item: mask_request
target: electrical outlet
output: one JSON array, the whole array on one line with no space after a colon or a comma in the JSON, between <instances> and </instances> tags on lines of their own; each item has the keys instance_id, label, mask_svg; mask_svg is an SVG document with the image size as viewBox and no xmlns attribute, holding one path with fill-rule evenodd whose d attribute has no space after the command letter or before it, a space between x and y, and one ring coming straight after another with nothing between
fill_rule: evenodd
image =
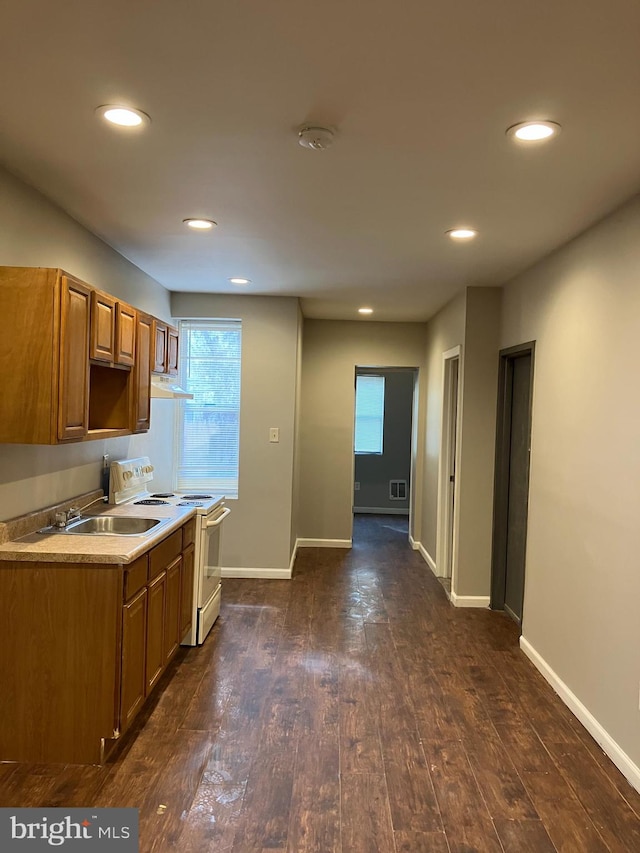
<instances>
[{"instance_id":1,"label":"electrical outlet","mask_svg":"<svg viewBox=\"0 0 640 853\"><path fill-rule=\"evenodd\" d=\"M355 481L354 484L354 490L356 491L360 490L360 483L359 481Z\"/></svg>"}]
</instances>

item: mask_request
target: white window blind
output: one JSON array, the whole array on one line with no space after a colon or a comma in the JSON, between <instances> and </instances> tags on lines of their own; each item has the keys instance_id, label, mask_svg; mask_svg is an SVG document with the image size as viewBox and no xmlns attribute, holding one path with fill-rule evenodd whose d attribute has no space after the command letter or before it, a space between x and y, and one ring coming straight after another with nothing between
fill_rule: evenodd
<instances>
[{"instance_id":1,"label":"white window blind","mask_svg":"<svg viewBox=\"0 0 640 853\"><path fill-rule=\"evenodd\" d=\"M385 381L383 376L375 375L356 375L355 435L355 453L382 454L383 448L384 400Z\"/></svg>"},{"instance_id":2,"label":"white window blind","mask_svg":"<svg viewBox=\"0 0 640 853\"><path fill-rule=\"evenodd\" d=\"M177 415L176 467L176 487L178 491L223 493L228 497L238 497L240 393L241 389L241 320L180 320L180 381L184 388L194 395L192 400L180 399Z\"/></svg>"}]
</instances>

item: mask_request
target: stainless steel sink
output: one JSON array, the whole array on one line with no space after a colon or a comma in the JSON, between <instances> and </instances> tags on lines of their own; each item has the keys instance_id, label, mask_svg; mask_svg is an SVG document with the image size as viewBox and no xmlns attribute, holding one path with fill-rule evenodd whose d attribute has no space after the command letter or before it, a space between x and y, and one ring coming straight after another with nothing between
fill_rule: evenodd
<instances>
[{"instance_id":1,"label":"stainless steel sink","mask_svg":"<svg viewBox=\"0 0 640 853\"><path fill-rule=\"evenodd\" d=\"M158 519L135 517L102 515L88 518L82 518L77 521L71 521L65 528L49 527L38 532L45 533L52 533L90 535L106 535L129 536L141 535L151 531L161 524L166 523L171 519Z\"/></svg>"}]
</instances>

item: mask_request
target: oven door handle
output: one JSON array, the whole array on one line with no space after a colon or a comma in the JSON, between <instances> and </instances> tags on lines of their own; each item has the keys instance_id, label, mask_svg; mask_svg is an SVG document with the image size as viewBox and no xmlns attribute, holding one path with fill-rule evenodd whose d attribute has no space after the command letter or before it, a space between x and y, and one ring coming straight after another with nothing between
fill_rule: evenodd
<instances>
[{"instance_id":1,"label":"oven door handle","mask_svg":"<svg viewBox=\"0 0 640 853\"><path fill-rule=\"evenodd\" d=\"M214 520L210 521L207 521L205 526L207 529L210 528L219 526L221 524L231 511L230 508L225 508L221 514Z\"/></svg>"}]
</instances>

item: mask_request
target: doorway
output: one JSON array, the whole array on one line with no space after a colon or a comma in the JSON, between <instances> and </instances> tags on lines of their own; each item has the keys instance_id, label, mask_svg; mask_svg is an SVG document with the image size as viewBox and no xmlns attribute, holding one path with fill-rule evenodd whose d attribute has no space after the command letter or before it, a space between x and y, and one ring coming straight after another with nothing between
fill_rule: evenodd
<instances>
[{"instance_id":1,"label":"doorway","mask_svg":"<svg viewBox=\"0 0 640 853\"><path fill-rule=\"evenodd\" d=\"M361 519L357 529L362 532L370 527L365 518L377 516L384 521L382 528L402 532L409 539L411 528L410 517L413 505L412 490L415 460L415 408L417 397L417 369L406 367L365 367L357 364L355 371L354 437L353 442L353 508L354 520Z\"/></svg>"},{"instance_id":2,"label":"doorway","mask_svg":"<svg viewBox=\"0 0 640 853\"><path fill-rule=\"evenodd\" d=\"M496 448L491 605L492 609L504 610L518 625L522 625L525 581L526 545L527 530L534 358L535 342L530 342L500 351Z\"/></svg>"},{"instance_id":3,"label":"doorway","mask_svg":"<svg viewBox=\"0 0 640 853\"><path fill-rule=\"evenodd\" d=\"M457 499L458 491L456 477L459 460L460 403L459 405L461 347L457 346L443 353L443 392L441 442L439 462L438 489L436 562L437 574L449 594L455 589L456 549L457 537Z\"/></svg>"}]
</instances>

